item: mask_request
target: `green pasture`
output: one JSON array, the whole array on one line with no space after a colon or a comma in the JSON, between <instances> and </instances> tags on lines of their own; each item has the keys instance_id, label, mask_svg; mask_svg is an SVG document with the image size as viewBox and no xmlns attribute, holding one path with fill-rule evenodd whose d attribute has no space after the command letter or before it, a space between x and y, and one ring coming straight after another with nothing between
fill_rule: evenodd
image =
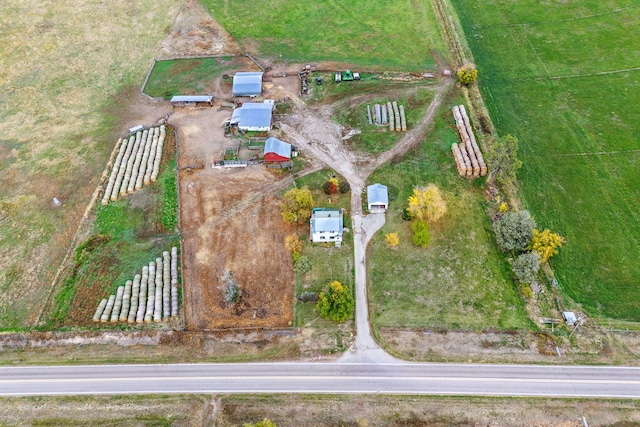
<instances>
[{"instance_id":1,"label":"green pasture","mask_svg":"<svg viewBox=\"0 0 640 427\"><path fill-rule=\"evenodd\" d=\"M469 180L458 177L451 157L450 148L457 137L453 129L450 111L451 103L437 120L435 131L418 147L400 161L384 165L369 178L370 183L380 182L388 186L390 208L386 215L386 223L370 243L368 259L369 291L372 324L376 327L419 328L527 329L531 327L523 302L512 279L508 264L495 245L483 195L484 179ZM440 187L449 211L436 223L430 225L431 243L424 249L414 246L412 242L411 223L402 219L402 212L413 187L433 183ZM388 248L384 241L384 234L398 232L401 242L397 249Z\"/></svg>"},{"instance_id":2,"label":"green pasture","mask_svg":"<svg viewBox=\"0 0 640 427\"><path fill-rule=\"evenodd\" d=\"M206 94L212 91L211 85L215 79L226 73L232 73L243 69L241 63L234 61L234 57L217 57L211 58L180 59L156 61L143 91L150 96L169 98L174 95ZM231 79L228 84L231 85Z\"/></svg>"},{"instance_id":3,"label":"green pasture","mask_svg":"<svg viewBox=\"0 0 640 427\"><path fill-rule=\"evenodd\" d=\"M406 70L422 70L436 66L433 56L433 50L448 57L430 1L426 0L390 0L385 2L364 0L355 0L348 2L322 1L310 2L299 0L271 0L259 2L244 0L229 2L222 0L204 0L202 3L214 17L245 49L278 60L291 62L334 61L357 65L361 67L372 66L389 67Z\"/></svg>"},{"instance_id":4,"label":"green pasture","mask_svg":"<svg viewBox=\"0 0 640 427\"><path fill-rule=\"evenodd\" d=\"M389 130L389 125L376 126L374 120L374 105L396 101L399 106L404 106L407 126L409 131L424 115L433 98L433 94L430 90L423 88L415 88L410 93L405 85L404 89L384 97L370 99L357 105L346 106L337 112L335 119L340 124L358 129L362 132L345 141L355 151L376 154L391 149L406 132L393 132ZM368 124L367 105L371 106L371 115L373 124Z\"/></svg>"},{"instance_id":5,"label":"green pasture","mask_svg":"<svg viewBox=\"0 0 640 427\"><path fill-rule=\"evenodd\" d=\"M640 4L631 0L603 1L590 0L569 3L524 1L513 2L453 0L462 23L479 71L479 80L483 95L499 133L516 135L520 141L520 156L524 164L519 176L521 196L541 227L548 227L566 237L567 243L551 261L563 293L576 303L572 308L586 310L590 315L621 320L640 321L640 262L640 167L640 151L638 133L640 93L640 35L636 30L640 21Z\"/></svg>"}]
</instances>

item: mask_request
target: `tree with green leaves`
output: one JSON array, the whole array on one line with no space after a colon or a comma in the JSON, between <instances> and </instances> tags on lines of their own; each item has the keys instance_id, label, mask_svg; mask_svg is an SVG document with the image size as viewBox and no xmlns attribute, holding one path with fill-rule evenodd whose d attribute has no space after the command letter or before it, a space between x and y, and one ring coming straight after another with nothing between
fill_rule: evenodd
<instances>
[{"instance_id":1,"label":"tree with green leaves","mask_svg":"<svg viewBox=\"0 0 640 427\"><path fill-rule=\"evenodd\" d=\"M430 241L430 235L429 228L428 224L424 221L420 219L416 219L412 224L413 236L413 243L418 246L425 248L429 245Z\"/></svg>"},{"instance_id":2,"label":"tree with green leaves","mask_svg":"<svg viewBox=\"0 0 640 427\"><path fill-rule=\"evenodd\" d=\"M355 309L355 302L351 292L338 281L331 281L318 296L318 301L316 307L322 317L338 322L344 322L353 316Z\"/></svg>"},{"instance_id":3,"label":"tree with green leaves","mask_svg":"<svg viewBox=\"0 0 640 427\"><path fill-rule=\"evenodd\" d=\"M301 224L309 221L314 204L313 196L311 192L306 186L302 188L294 188L286 192L284 196L284 200L281 205L282 212L281 213L285 222L292 223Z\"/></svg>"},{"instance_id":4,"label":"tree with green leaves","mask_svg":"<svg viewBox=\"0 0 640 427\"><path fill-rule=\"evenodd\" d=\"M511 262L513 272L518 282L529 284L536 280L541 262L541 255L537 252L528 252L518 256L516 259Z\"/></svg>"},{"instance_id":5,"label":"tree with green leaves","mask_svg":"<svg viewBox=\"0 0 640 427\"><path fill-rule=\"evenodd\" d=\"M517 171L521 168L522 162L518 159L517 155L519 143L518 139L512 135L506 135L497 139L493 137L487 139L484 146L484 158L488 166L489 172L488 181L493 181L502 186L510 186L515 184Z\"/></svg>"},{"instance_id":6,"label":"tree with green leaves","mask_svg":"<svg viewBox=\"0 0 640 427\"><path fill-rule=\"evenodd\" d=\"M533 232L536 226L535 221L527 210L523 210L516 212L507 212L503 214L501 218L493 223L493 228L498 246L505 252L524 252L528 247L533 237Z\"/></svg>"}]
</instances>

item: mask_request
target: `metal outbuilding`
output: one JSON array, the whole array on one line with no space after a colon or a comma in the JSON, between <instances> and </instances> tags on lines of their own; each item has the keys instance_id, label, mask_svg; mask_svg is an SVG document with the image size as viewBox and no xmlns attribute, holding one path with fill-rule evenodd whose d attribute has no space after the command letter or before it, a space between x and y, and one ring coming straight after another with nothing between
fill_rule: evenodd
<instances>
[{"instance_id":1,"label":"metal outbuilding","mask_svg":"<svg viewBox=\"0 0 640 427\"><path fill-rule=\"evenodd\" d=\"M246 102L241 107L237 108L233 111L230 123L232 125L237 125L239 130L248 131L268 131L271 129L272 121L272 115L275 105L273 100L266 100L262 103L254 103Z\"/></svg>"},{"instance_id":2,"label":"metal outbuilding","mask_svg":"<svg viewBox=\"0 0 640 427\"><path fill-rule=\"evenodd\" d=\"M291 144L280 140L274 137L270 137L266 139L264 149L264 158L265 162L286 162L290 161L291 157L292 148Z\"/></svg>"},{"instance_id":3,"label":"metal outbuilding","mask_svg":"<svg viewBox=\"0 0 640 427\"><path fill-rule=\"evenodd\" d=\"M174 106L185 106L202 104L206 104L210 107L213 103L213 96L207 95L178 95L172 97L170 101Z\"/></svg>"},{"instance_id":4,"label":"metal outbuilding","mask_svg":"<svg viewBox=\"0 0 640 427\"><path fill-rule=\"evenodd\" d=\"M373 213L378 212L385 212L388 208L388 191L387 186L377 183L367 187L368 210Z\"/></svg>"},{"instance_id":5,"label":"metal outbuilding","mask_svg":"<svg viewBox=\"0 0 640 427\"><path fill-rule=\"evenodd\" d=\"M263 72L237 72L233 78L233 96L259 96L262 92L262 86Z\"/></svg>"}]
</instances>

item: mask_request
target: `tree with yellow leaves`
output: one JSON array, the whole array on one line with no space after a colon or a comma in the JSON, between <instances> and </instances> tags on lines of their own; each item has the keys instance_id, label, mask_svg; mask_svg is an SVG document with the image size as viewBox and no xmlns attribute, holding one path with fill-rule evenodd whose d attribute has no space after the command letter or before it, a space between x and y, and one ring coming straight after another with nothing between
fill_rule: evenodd
<instances>
[{"instance_id":1,"label":"tree with yellow leaves","mask_svg":"<svg viewBox=\"0 0 640 427\"><path fill-rule=\"evenodd\" d=\"M284 240L285 246L291 252L294 263L298 261L300 257L302 250L302 243L300 240L298 235L294 234L291 234L286 236Z\"/></svg>"},{"instance_id":2,"label":"tree with yellow leaves","mask_svg":"<svg viewBox=\"0 0 640 427\"><path fill-rule=\"evenodd\" d=\"M560 248L565 241L563 237L557 234L553 233L548 229L541 231L537 229L534 229L532 239L528 249L540 253L542 263L547 262L550 257L558 253L558 248Z\"/></svg>"},{"instance_id":3,"label":"tree with yellow leaves","mask_svg":"<svg viewBox=\"0 0 640 427\"><path fill-rule=\"evenodd\" d=\"M385 235L385 241L388 246L392 248L394 248L398 246L400 242L400 240L397 232L392 232L394 233L389 233Z\"/></svg>"},{"instance_id":4,"label":"tree with yellow leaves","mask_svg":"<svg viewBox=\"0 0 640 427\"><path fill-rule=\"evenodd\" d=\"M456 73L461 84L466 86L476 81L477 80L478 72L472 64L470 64L460 68Z\"/></svg>"},{"instance_id":5,"label":"tree with yellow leaves","mask_svg":"<svg viewBox=\"0 0 640 427\"><path fill-rule=\"evenodd\" d=\"M408 199L408 211L413 218L434 222L441 218L447 212L446 204L443 199L440 191L435 184L430 184L423 188L414 188L413 193Z\"/></svg>"},{"instance_id":6,"label":"tree with yellow leaves","mask_svg":"<svg viewBox=\"0 0 640 427\"><path fill-rule=\"evenodd\" d=\"M282 211L281 213L284 220L289 223L296 223L300 224L309 221L314 203L312 192L306 187L302 188L294 188L286 192L284 196L284 200L281 206Z\"/></svg>"}]
</instances>

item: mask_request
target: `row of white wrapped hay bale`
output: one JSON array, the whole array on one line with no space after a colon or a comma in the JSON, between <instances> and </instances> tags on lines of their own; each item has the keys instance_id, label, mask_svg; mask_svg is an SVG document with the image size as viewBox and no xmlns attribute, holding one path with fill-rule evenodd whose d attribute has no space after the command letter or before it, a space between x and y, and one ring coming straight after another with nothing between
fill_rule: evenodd
<instances>
[{"instance_id":1,"label":"row of white wrapped hay bale","mask_svg":"<svg viewBox=\"0 0 640 427\"><path fill-rule=\"evenodd\" d=\"M395 100L394 102L387 102L387 105L389 128L390 131L398 131L398 132L407 130L406 119L405 113L404 106L398 106L398 104Z\"/></svg>"},{"instance_id":2,"label":"row of white wrapped hay bale","mask_svg":"<svg viewBox=\"0 0 640 427\"><path fill-rule=\"evenodd\" d=\"M454 106L452 110L461 139L461 144L456 143L452 144L452 150L456 164L457 169L460 176L470 176L474 177L485 176L487 172L487 167L475 137L468 117L464 105Z\"/></svg>"},{"instance_id":3,"label":"row of white wrapped hay bale","mask_svg":"<svg viewBox=\"0 0 640 427\"><path fill-rule=\"evenodd\" d=\"M124 196L142 188L142 186L156 181L158 177L166 131L165 125L140 131L127 138L119 139L118 143L119 149L101 202L105 206L110 201L116 201L119 195Z\"/></svg>"},{"instance_id":4,"label":"row of white wrapped hay bale","mask_svg":"<svg viewBox=\"0 0 640 427\"><path fill-rule=\"evenodd\" d=\"M165 251L162 256L142 267L140 274L135 274L133 280L127 280L124 286L118 286L116 294L100 301L93 317L94 322L110 323L124 322L137 324L166 321L172 317L176 318L179 314L178 285L178 252L177 247L172 247L171 252Z\"/></svg>"}]
</instances>

